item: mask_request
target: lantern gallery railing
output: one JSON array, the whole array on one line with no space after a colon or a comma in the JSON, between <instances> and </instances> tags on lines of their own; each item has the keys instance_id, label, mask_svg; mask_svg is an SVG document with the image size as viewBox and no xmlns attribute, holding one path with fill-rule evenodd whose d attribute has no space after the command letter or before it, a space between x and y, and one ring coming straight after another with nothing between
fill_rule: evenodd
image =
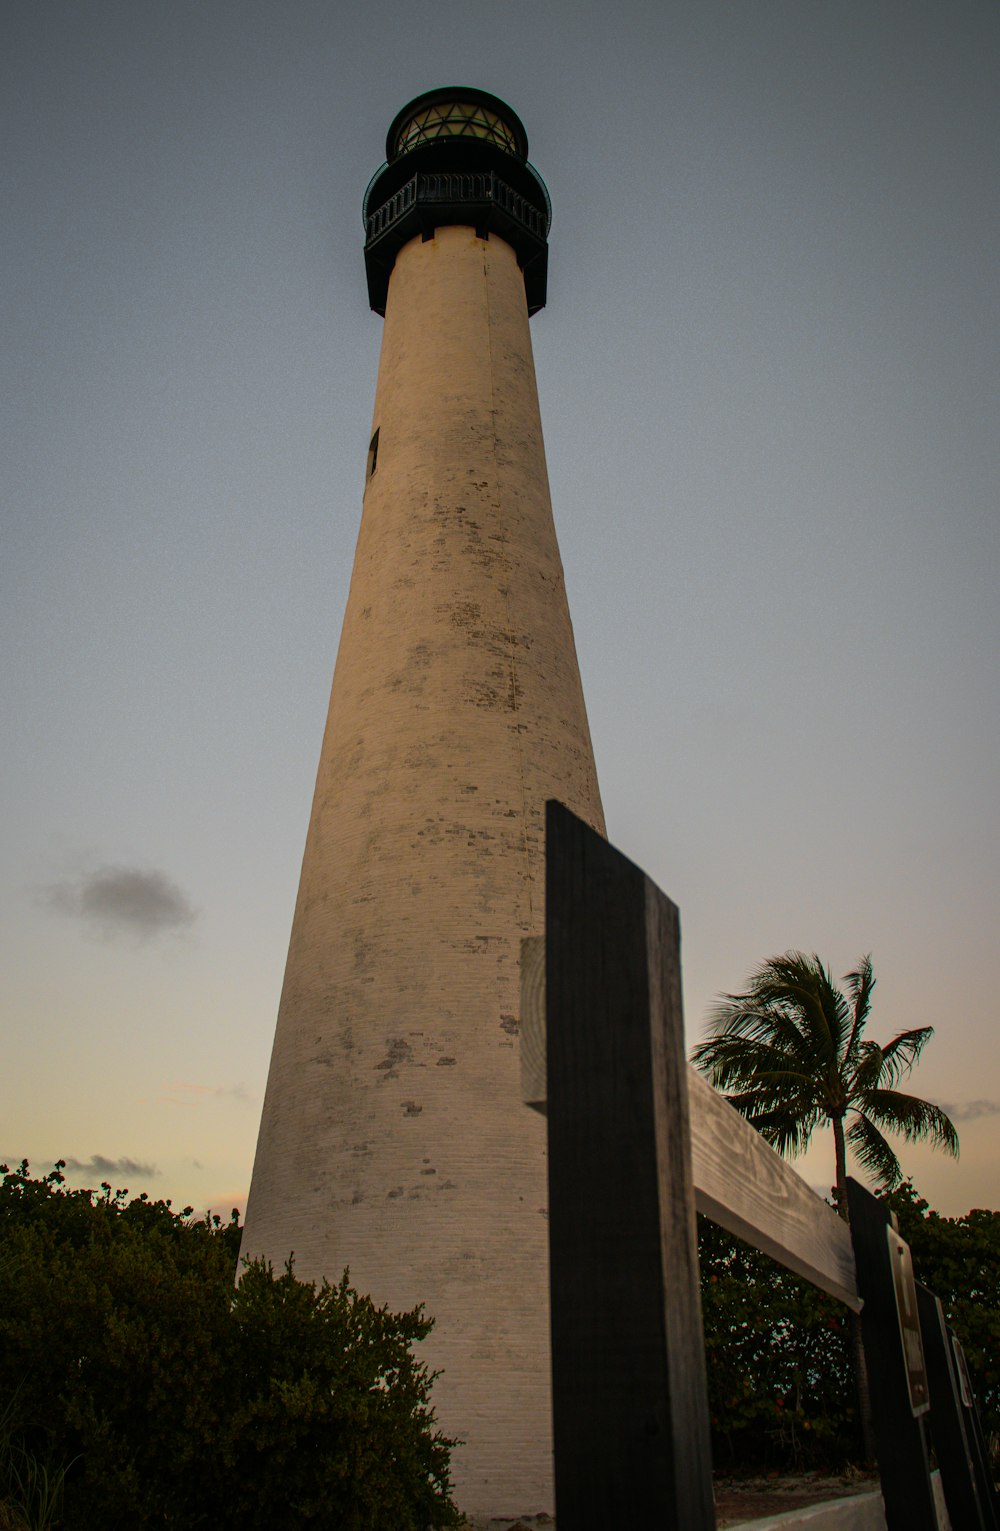
<instances>
[{"instance_id":1,"label":"lantern gallery railing","mask_svg":"<svg viewBox=\"0 0 1000 1531\"><path fill-rule=\"evenodd\" d=\"M419 174L401 187L366 219L366 241L370 245L377 241L401 219L419 206L427 205L429 211L436 204L469 204L471 222L476 222L475 210L495 205L537 239L544 240L548 232L549 214L535 206L492 172L462 173Z\"/></svg>"}]
</instances>

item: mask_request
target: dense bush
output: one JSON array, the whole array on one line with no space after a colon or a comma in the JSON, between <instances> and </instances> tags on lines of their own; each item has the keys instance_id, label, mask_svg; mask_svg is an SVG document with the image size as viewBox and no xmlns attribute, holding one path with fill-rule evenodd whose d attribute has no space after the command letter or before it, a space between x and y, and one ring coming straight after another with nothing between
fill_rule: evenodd
<instances>
[{"instance_id":1,"label":"dense bush","mask_svg":"<svg viewBox=\"0 0 1000 1531\"><path fill-rule=\"evenodd\" d=\"M846 1308L708 1220L699 1218L699 1259L714 1462L717 1470L743 1471L805 1467L835 1470L861 1458L849 1349Z\"/></svg>"},{"instance_id":2,"label":"dense bush","mask_svg":"<svg viewBox=\"0 0 1000 1531\"><path fill-rule=\"evenodd\" d=\"M393 1316L342 1283L318 1288L255 1262L233 1290L240 1227L173 1211L168 1203L66 1189L59 1167L43 1180L32 1180L24 1163L0 1182L0 1401L9 1411L6 1499L23 1498L14 1470L17 1462L34 1462L50 1482L66 1467L64 1524L76 1531L143 1531L147 1527L335 1528L339 1531L417 1531L455 1524L448 1479L449 1442L436 1432L428 1400L431 1379L411 1349L431 1328L420 1311Z\"/></svg>"},{"instance_id":3,"label":"dense bush","mask_svg":"<svg viewBox=\"0 0 1000 1531\"><path fill-rule=\"evenodd\" d=\"M699 1248L713 1451L716 1468L742 1471L803 1466L838 1471L847 1463L862 1461L845 1307L708 1221L699 1218ZM995 1444L1000 1433L1000 1211L973 1211L957 1219L941 1217L906 1182L883 1199L899 1220L900 1232L912 1248L916 1277L942 1300L946 1316L965 1348L984 1431Z\"/></svg>"},{"instance_id":4,"label":"dense bush","mask_svg":"<svg viewBox=\"0 0 1000 1531\"><path fill-rule=\"evenodd\" d=\"M148 1527L366 1531L419 1531L458 1523L449 1495L448 1442L435 1431L429 1400L430 1379L412 1351L431 1325L419 1312L391 1315L342 1283L320 1288L253 1263L234 1292L240 1225L174 1212L168 1203L67 1189L59 1169L39 1181L23 1165L16 1171L0 1170L0 1527L65 1525L76 1531L144 1531ZM715 1466L732 1470L805 1467L835 1470L860 1459L845 1308L704 1219L698 1238ZM912 1249L918 1278L938 1295L967 1352L985 1429L1000 1431L1000 1212L975 1211L956 1219L939 1217L906 1183L886 1199Z\"/></svg>"}]
</instances>

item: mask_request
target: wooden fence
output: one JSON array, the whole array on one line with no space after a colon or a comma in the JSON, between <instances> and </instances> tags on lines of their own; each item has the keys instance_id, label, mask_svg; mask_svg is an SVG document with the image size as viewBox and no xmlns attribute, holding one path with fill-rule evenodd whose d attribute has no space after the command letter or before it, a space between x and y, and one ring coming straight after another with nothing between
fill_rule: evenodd
<instances>
[{"instance_id":1,"label":"wooden fence","mask_svg":"<svg viewBox=\"0 0 1000 1531\"><path fill-rule=\"evenodd\" d=\"M695 1220L696 1209L860 1313L870 1377L884 1511L846 1499L825 1506L824 1528L886 1525L889 1531L945 1531L950 1516L952 1531L1000 1531L1000 1518L975 1409L955 1346L933 1294L914 1289L905 1250L881 1203L854 1181L849 1184L852 1230L685 1061L682 1017L678 909L641 871L557 802L547 808L546 937L525 941L522 956L522 1078L524 1101L548 1115L553 1410L558 1531L606 1531L610 1526L715 1531ZM929 1421L948 1514L929 1473Z\"/></svg>"}]
</instances>

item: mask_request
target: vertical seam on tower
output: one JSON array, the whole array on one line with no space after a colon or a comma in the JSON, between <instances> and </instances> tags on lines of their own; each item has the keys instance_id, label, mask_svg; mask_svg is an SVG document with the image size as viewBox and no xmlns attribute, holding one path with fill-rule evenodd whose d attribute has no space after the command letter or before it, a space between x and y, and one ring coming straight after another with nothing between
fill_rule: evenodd
<instances>
[{"instance_id":1,"label":"vertical seam on tower","mask_svg":"<svg viewBox=\"0 0 1000 1531\"><path fill-rule=\"evenodd\" d=\"M504 599L512 695L512 706L517 753L521 800L522 848L524 861L524 874L528 905L528 931L533 928L533 883L528 841L527 812L523 748L519 723L517 671L510 598L511 572L507 552L507 540L504 519L501 473L497 447L495 377L488 265L488 246L484 243L482 254L486 308L490 382L490 414L492 449L497 487L495 508L499 523L504 571Z\"/></svg>"}]
</instances>

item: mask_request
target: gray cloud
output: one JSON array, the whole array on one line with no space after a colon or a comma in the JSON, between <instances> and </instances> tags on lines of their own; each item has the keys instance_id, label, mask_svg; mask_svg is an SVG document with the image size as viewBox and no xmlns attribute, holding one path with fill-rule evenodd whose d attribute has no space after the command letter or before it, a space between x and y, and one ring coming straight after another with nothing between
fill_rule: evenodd
<instances>
[{"instance_id":1,"label":"gray cloud","mask_svg":"<svg viewBox=\"0 0 1000 1531\"><path fill-rule=\"evenodd\" d=\"M232 1085L209 1086L197 1083L179 1081L166 1084L163 1088L162 1099L171 1104L178 1105L191 1106L207 1098L232 1099L244 1106L252 1106L256 1103L243 1082Z\"/></svg>"},{"instance_id":2,"label":"gray cloud","mask_svg":"<svg viewBox=\"0 0 1000 1531\"><path fill-rule=\"evenodd\" d=\"M220 1087L215 1091L218 1096L231 1098L243 1105L252 1106L255 1102L244 1084L240 1083L229 1087Z\"/></svg>"},{"instance_id":3,"label":"gray cloud","mask_svg":"<svg viewBox=\"0 0 1000 1531\"><path fill-rule=\"evenodd\" d=\"M978 1099L962 1103L950 1104L942 1103L941 1108L954 1122L971 1121L1000 1114L1000 1102L986 1099Z\"/></svg>"},{"instance_id":4,"label":"gray cloud","mask_svg":"<svg viewBox=\"0 0 1000 1531\"><path fill-rule=\"evenodd\" d=\"M126 1175L153 1178L160 1173L155 1165L138 1161L126 1156L116 1159L111 1159L95 1153L87 1162L70 1157L65 1160L66 1170L74 1174L95 1175L99 1174L105 1177Z\"/></svg>"},{"instance_id":5,"label":"gray cloud","mask_svg":"<svg viewBox=\"0 0 1000 1531\"><path fill-rule=\"evenodd\" d=\"M51 884L43 890L44 901L59 912L78 919L110 936L128 934L141 941L178 931L192 924L196 918L196 912L183 892L162 871L107 865L74 878Z\"/></svg>"}]
</instances>

